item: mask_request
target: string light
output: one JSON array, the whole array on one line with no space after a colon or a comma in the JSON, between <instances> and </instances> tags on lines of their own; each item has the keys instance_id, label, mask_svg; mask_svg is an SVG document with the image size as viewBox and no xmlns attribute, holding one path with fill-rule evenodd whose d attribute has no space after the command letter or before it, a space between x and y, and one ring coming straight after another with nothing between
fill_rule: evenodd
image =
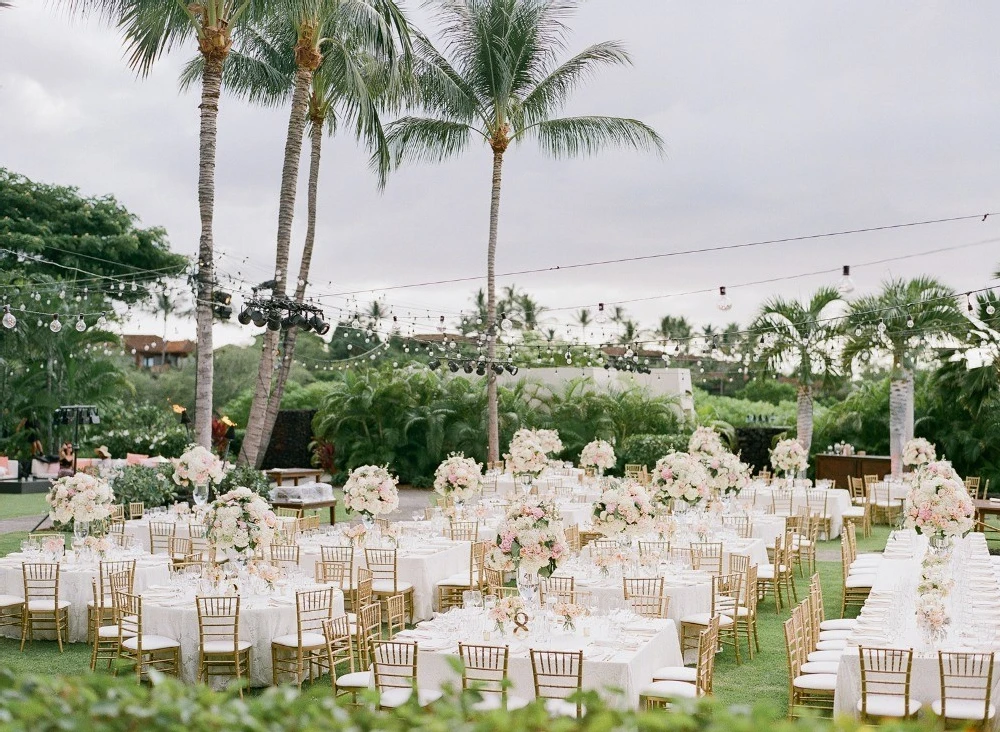
<instances>
[{"instance_id":1,"label":"string light","mask_svg":"<svg viewBox=\"0 0 1000 732\"><path fill-rule=\"evenodd\" d=\"M55 333L59 333L62 329L62 325L58 318L58 314L52 314L52 319L48 326L51 332Z\"/></svg>"},{"instance_id":2,"label":"string light","mask_svg":"<svg viewBox=\"0 0 1000 732\"><path fill-rule=\"evenodd\" d=\"M837 286L838 292L842 295L847 295L855 290L855 285L851 276L850 265L844 265L842 271L842 276Z\"/></svg>"},{"instance_id":3,"label":"string light","mask_svg":"<svg viewBox=\"0 0 1000 732\"><path fill-rule=\"evenodd\" d=\"M2 318L2 324L5 328L9 329L13 329L16 325L17 321L16 317L10 312L10 306L5 304L4 309L4 314Z\"/></svg>"},{"instance_id":4,"label":"string light","mask_svg":"<svg viewBox=\"0 0 1000 732\"><path fill-rule=\"evenodd\" d=\"M725 286L719 286L719 292L720 296L717 302L717 308L721 311L725 312L731 310L733 306L731 299L727 295Z\"/></svg>"}]
</instances>

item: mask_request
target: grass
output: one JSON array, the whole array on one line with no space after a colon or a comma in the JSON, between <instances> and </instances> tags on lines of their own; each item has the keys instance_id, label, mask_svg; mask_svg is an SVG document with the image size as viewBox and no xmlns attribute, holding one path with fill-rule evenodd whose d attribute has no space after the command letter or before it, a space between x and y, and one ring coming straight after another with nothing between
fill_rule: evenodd
<instances>
[{"instance_id":1,"label":"grass","mask_svg":"<svg viewBox=\"0 0 1000 732\"><path fill-rule=\"evenodd\" d=\"M0 520L30 516L36 516L40 517L48 512L48 506L45 500L47 494L41 493L32 494L0 494Z\"/></svg>"}]
</instances>

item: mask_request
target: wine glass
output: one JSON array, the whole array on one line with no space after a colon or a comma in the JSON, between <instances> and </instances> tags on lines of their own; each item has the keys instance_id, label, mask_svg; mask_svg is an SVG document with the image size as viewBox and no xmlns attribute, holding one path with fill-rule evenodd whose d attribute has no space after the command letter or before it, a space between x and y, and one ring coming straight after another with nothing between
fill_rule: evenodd
<instances>
[{"instance_id":1,"label":"wine glass","mask_svg":"<svg viewBox=\"0 0 1000 732\"><path fill-rule=\"evenodd\" d=\"M208 500L208 493L209 489L207 484L196 484L193 489L193 498L197 506L201 506L206 504Z\"/></svg>"}]
</instances>

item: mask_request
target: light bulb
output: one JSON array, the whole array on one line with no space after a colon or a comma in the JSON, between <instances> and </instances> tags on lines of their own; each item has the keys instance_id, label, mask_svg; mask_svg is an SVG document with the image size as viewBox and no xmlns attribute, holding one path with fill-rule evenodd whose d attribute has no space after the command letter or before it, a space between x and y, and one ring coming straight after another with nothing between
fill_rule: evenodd
<instances>
[{"instance_id":1,"label":"light bulb","mask_svg":"<svg viewBox=\"0 0 1000 732\"><path fill-rule=\"evenodd\" d=\"M907 328L912 328L916 325L912 318L911 318L907 320L906 324Z\"/></svg>"},{"instance_id":2,"label":"light bulb","mask_svg":"<svg viewBox=\"0 0 1000 732\"><path fill-rule=\"evenodd\" d=\"M996 308L991 304L986 307L986 312L988 315L992 315L996 313Z\"/></svg>"},{"instance_id":3,"label":"light bulb","mask_svg":"<svg viewBox=\"0 0 1000 732\"><path fill-rule=\"evenodd\" d=\"M514 326L512 321L508 318L507 318L506 314L502 314L502 319L500 323L500 326L503 331L507 332L511 331Z\"/></svg>"},{"instance_id":4,"label":"light bulb","mask_svg":"<svg viewBox=\"0 0 1000 732\"><path fill-rule=\"evenodd\" d=\"M850 274L850 265L844 265L842 271L843 273L837 287L838 291L841 295L845 295L854 291L855 285Z\"/></svg>"},{"instance_id":5,"label":"light bulb","mask_svg":"<svg viewBox=\"0 0 1000 732\"><path fill-rule=\"evenodd\" d=\"M605 308L604 303L599 303L598 312L595 318L595 322L598 324L603 325L607 323L607 316L605 313Z\"/></svg>"},{"instance_id":6,"label":"light bulb","mask_svg":"<svg viewBox=\"0 0 1000 732\"><path fill-rule=\"evenodd\" d=\"M728 311L732 309L733 303L727 295L725 286L720 286L719 290L720 296L719 300L717 302L717 308L721 311Z\"/></svg>"},{"instance_id":7,"label":"light bulb","mask_svg":"<svg viewBox=\"0 0 1000 732\"><path fill-rule=\"evenodd\" d=\"M96 324L99 329L103 329L107 328L108 323L106 318L103 312L98 319Z\"/></svg>"},{"instance_id":8,"label":"light bulb","mask_svg":"<svg viewBox=\"0 0 1000 732\"><path fill-rule=\"evenodd\" d=\"M2 323L5 328L12 329L16 326L17 321L15 316L10 312L9 306L4 306L4 314L2 318Z\"/></svg>"},{"instance_id":9,"label":"light bulb","mask_svg":"<svg viewBox=\"0 0 1000 732\"><path fill-rule=\"evenodd\" d=\"M62 328L62 325L58 318L58 314L53 314L52 319L49 325L50 332L56 333L60 332Z\"/></svg>"},{"instance_id":10,"label":"light bulb","mask_svg":"<svg viewBox=\"0 0 1000 732\"><path fill-rule=\"evenodd\" d=\"M79 332L83 332L87 329L87 325L82 314L79 315L74 327Z\"/></svg>"}]
</instances>

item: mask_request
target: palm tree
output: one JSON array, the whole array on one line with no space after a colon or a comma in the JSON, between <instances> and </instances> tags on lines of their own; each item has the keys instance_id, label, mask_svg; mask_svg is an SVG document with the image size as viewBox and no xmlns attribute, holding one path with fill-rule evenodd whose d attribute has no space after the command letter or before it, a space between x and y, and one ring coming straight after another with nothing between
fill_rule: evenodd
<instances>
[{"instance_id":1,"label":"palm tree","mask_svg":"<svg viewBox=\"0 0 1000 732\"><path fill-rule=\"evenodd\" d=\"M199 444L210 448L213 399L213 332L214 239L213 235L217 122L223 71L232 43L232 33L245 22L266 12L270 3L265 0L204 0L191 4L161 0L62 0L69 8L86 13L97 12L119 28L125 39L130 66L144 76L163 53L192 37L196 40L202 59L199 149L198 203L201 226L198 256L196 310L197 334L195 414L195 440Z\"/></svg>"},{"instance_id":2,"label":"palm tree","mask_svg":"<svg viewBox=\"0 0 1000 732\"><path fill-rule=\"evenodd\" d=\"M683 316L678 316L666 315L661 318L659 326L652 334L659 339L661 346L668 346L672 341L679 344L683 342L685 350L686 349L692 334L692 327L689 321Z\"/></svg>"},{"instance_id":3,"label":"palm tree","mask_svg":"<svg viewBox=\"0 0 1000 732\"><path fill-rule=\"evenodd\" d=\"M592 321L590 310L585 308L578 311L575 316L575 322L581 327L581 340L585 340L587 327Z\"/></svg>"},{"instance_id":4,"label":"palm tree","mask_svg":"<svg viewBox=\"0 0 1000 732\"><path fill-rule=\"evenodd\" d=\"M529 331L536 329L540 323L540 315L549 309L541 305L535 300L528 293L524 292L518 298L516 302L522 320L523 328Z\"/></svg>"},{"instance_id":5,"label":"palm tree","mask_svg":"<svg viewBox=\"0 0 1000 732\"><path fill-rule=\"evenodd\" d=\"M571 92L598 67L629 64L630 60L622 45L611 42L595 44L557 67L553 59L564 46L568 30L564 20L580 0L429 0L441 23L447 56L434 48L424 37L417 40L421 58L422 102L428 117L407 116L390 125L388 137L395 150L394 161L440 161L465 151L473 137L480 137L490 148L493 162L491 202L487 258L487 332L495 334L496 308L495 265L503 161L510 144L535 136L544 151L558 158L594 153L609 145L662 151L662 141L655 131L637 120L606 117L554 118L568 100ZM499 433L496 377L490 372L487 385L488 460L499 458ZM487 343L487 359L496 359L496 338L491 336Z\"/></svg>"},{"instance_id":6,"label":"palm tree","mask_svg":"<svg viewBox=\"0 0 1000 732\"><path fill-rule=\"evenodd\" d=\"M919 277L909 281L892 279L885 283L880 293L858 298L851 305L847 326L847 339L843 355L845 366L883 354L891 357L889 420L889 443L893 474L900 474L902 448L913 435L914 365L930 346L930 342L960 335L968 324L956 301L955 292L931 277Z\"/></svg>"},{"instance_id":7,"label":"palm tree","mask_svg":"<svg viewBox=\"0 0 1000 732\"><path fill-rule=\"evenodd\" d=\"M637 322L630 319L624 319L621 323L622 330L619 336L618 342L623 345L628 345L633 343L641 337L642 332Z\"/></svg>"},{"instance_id":8,"label":"palm tree","mask_svg":"<svg viewBox=\"0 0 1000 732\"><path fill-rule=\"evenodd\" d=\"M764 374L791 373L798 387L797 440L807 450L811 449L814 417L813 394L814 384L839 376L838 348L842 331L843 300L835 288L825 287L820 289L805 303L776 296L765 302L750 327L750 331L757 344L755 356Z\"/></svg>"},{"instance_id":9,"label":"palm tree","mask_svg":"<svg viewBox=\"0 0 1000 732\"><path fill-rule=\"evenodd\" d=\"M153 292L152 312L161 314L163 318L163 329L161 363L166 367L167 359L167 344L168 320L171 315L184 318L189 317L194 310L189 305L183 296L175 296L166 285L162 289Z\"/></svg>"}]
</instances>

